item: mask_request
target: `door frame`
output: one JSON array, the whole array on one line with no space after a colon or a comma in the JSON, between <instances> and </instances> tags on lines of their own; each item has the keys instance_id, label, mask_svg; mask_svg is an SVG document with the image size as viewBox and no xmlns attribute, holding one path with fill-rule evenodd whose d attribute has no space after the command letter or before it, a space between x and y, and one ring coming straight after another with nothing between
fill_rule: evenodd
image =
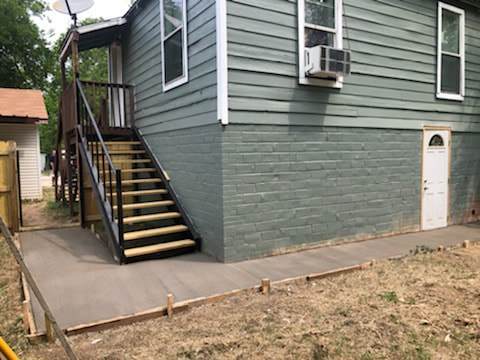
<instances>
[{"instance_id":1,"label":"door frame","mask_svg":"<svg viewBox=\"0 0 480 360\"><path fill-rule=\"evenodd\" d=\"M425 143L426 131L446 131L449 133L449 137L447 147L448 154L447 177L447 226L451 225L450 221L451 217L450 214L450 210L451 178L452 156L451 151L452 135L452 131L451 127L445 126L437 126L425 125L422 130L421 150L421 160L420 195L420 231L428 231L423 229L423 221L424 199L424 187L423 183L424 179Z\"/></svg>"}]
</instances>

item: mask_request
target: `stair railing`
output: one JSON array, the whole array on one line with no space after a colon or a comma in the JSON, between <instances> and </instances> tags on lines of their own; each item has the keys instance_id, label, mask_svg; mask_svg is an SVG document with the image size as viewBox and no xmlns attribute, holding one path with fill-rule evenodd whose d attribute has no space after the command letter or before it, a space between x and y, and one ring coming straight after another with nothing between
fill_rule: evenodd
<instances>
[{"instance_id":1,"label":"stair railing","mask_svg":"<svg viewBox=\"0 0 480 360\"><path fill-rule=\"evenodd\" d=\"M114 245L118 258L122 263L124 256L123 215L122 180L122 170L116 167L113 162L98 126L84 91L81 80L77 80L78 98L77 102L79 123L78 128L80 150L88 166L92 181L92 186L100 200L104 222L109 230L114 239ZM116 200L116 212L114 205L115 198Z\"/></svg>"}]
</instances>

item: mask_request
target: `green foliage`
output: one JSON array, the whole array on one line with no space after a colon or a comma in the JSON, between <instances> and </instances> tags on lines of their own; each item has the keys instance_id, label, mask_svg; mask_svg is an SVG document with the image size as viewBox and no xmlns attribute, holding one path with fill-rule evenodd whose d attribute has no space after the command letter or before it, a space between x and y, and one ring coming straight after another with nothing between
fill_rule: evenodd
<instances>
[{"instance_id":1,"label":"green foliage","mask_svg":"<svg viewBox=\"0 0 480 360\"><path fill-rule=\"evenodd\" d=\"M45 3L40 0L0 0L0 87L33 88L44 89L52 64L52 58L43 34L31 18L34 16L41 16L45 9Z\"/></svg>"},{"instance_id":2,"label":"green foliage","mask_svg":"<svg viewBox=\"0 0 480 360\"><path fill-rule=\"evenodd\" d=\"M419 246L417 245L415 249L411 250L410 251L411 254L414 255L428 254L436 251L435 250L435 249L425 245L421 245Z\"/></svg>"},{"instance_id":3,"label":"green foliage","mask_svg":"<svg viewBox=\"0 0 480 360\"><path fill-rule=\"evenodd\" d=\"M388 291L390 292L385 292L380 296L386 301L394 303L398 303L399 300L397 295L396 292L392 291Z\"/></svg>"},{"instance_id":4,"label":"green foliage","mask_svg":"<svg viewBox=\"0 0 480 360\"><path fill-rule=\"evenodd\" d=\"M64 38L66 34L62 34L54 45L51 51L52 55L55 59L54 65L52 67L52 75L45 92L45 101L49 117L49 124L40 126L41 151L45 153L51 153L55 147L57 130L57 119L59 107L59 101L61 94L61 75L60 64L58 60L58 56ZM81 79L96 81L108 81L108 50L105 48L98 48L85 51L80 53L80 59L79 70ZM104 19L86 19L80 22L80 26L94 23L102 21ZM71 70L69 67L67 71Z\"/></svg>"}]
</instances>

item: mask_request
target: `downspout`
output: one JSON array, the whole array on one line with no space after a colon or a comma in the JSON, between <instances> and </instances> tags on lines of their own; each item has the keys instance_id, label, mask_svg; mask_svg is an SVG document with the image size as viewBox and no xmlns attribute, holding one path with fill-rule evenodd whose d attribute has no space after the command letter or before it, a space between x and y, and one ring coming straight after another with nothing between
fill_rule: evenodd
<instances>
[{"instance_id":1,"label":"downspout","mask_svg":"<svg viewBox=\"0 0 480 360\"><path fill-rule=\"evenodd\" d=\"M227 43L227 7L226 0L216 0L216 39L217 81L217 118L222 125L228 125L229 121L228 92L228 66Z\"/></svg>"}]
</instances>

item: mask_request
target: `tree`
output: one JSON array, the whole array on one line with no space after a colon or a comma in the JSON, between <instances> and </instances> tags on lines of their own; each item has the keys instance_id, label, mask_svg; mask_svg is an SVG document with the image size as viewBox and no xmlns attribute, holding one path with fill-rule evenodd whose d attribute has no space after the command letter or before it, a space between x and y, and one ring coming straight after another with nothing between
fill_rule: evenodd
<instances>
[{"instance_id":1,"label":"tree","mask_svg":"<svg viewBox=\"0 0 480 360\"><path fill-rule=\"evenodd\" d=\"M46 85L45 92L45 101L49 115L49 124L40 126L41 151L45 153L51 153L54 149L56 144L57 124L57 118L59 110L59 101L61 94L61 74L60 65L58 58L66 34L62 34L52 47L51 51L53 62L50 79ZM97 48L86 51L80 52L80 59L79 70L81 79L96 81L108 81L108 52L106 48ZM86 19L80 22L80 26L86 25L103 21L103 19ZM72 70L67 67L67 71Z\"/></svg>"},{"instance_id":2,"label":"tree","mask_svg":"<svg viewBox=\"0 0 480 360\"><path fill-rule=\"evenodd\" d=\"M0 87L33 88L43 89L47 81L48 76L52 63L51 55L46 42L44 35L32 19L33 16L41 16L46 8L43 0L0 0Z\"/></svg>"}]
</instances>

